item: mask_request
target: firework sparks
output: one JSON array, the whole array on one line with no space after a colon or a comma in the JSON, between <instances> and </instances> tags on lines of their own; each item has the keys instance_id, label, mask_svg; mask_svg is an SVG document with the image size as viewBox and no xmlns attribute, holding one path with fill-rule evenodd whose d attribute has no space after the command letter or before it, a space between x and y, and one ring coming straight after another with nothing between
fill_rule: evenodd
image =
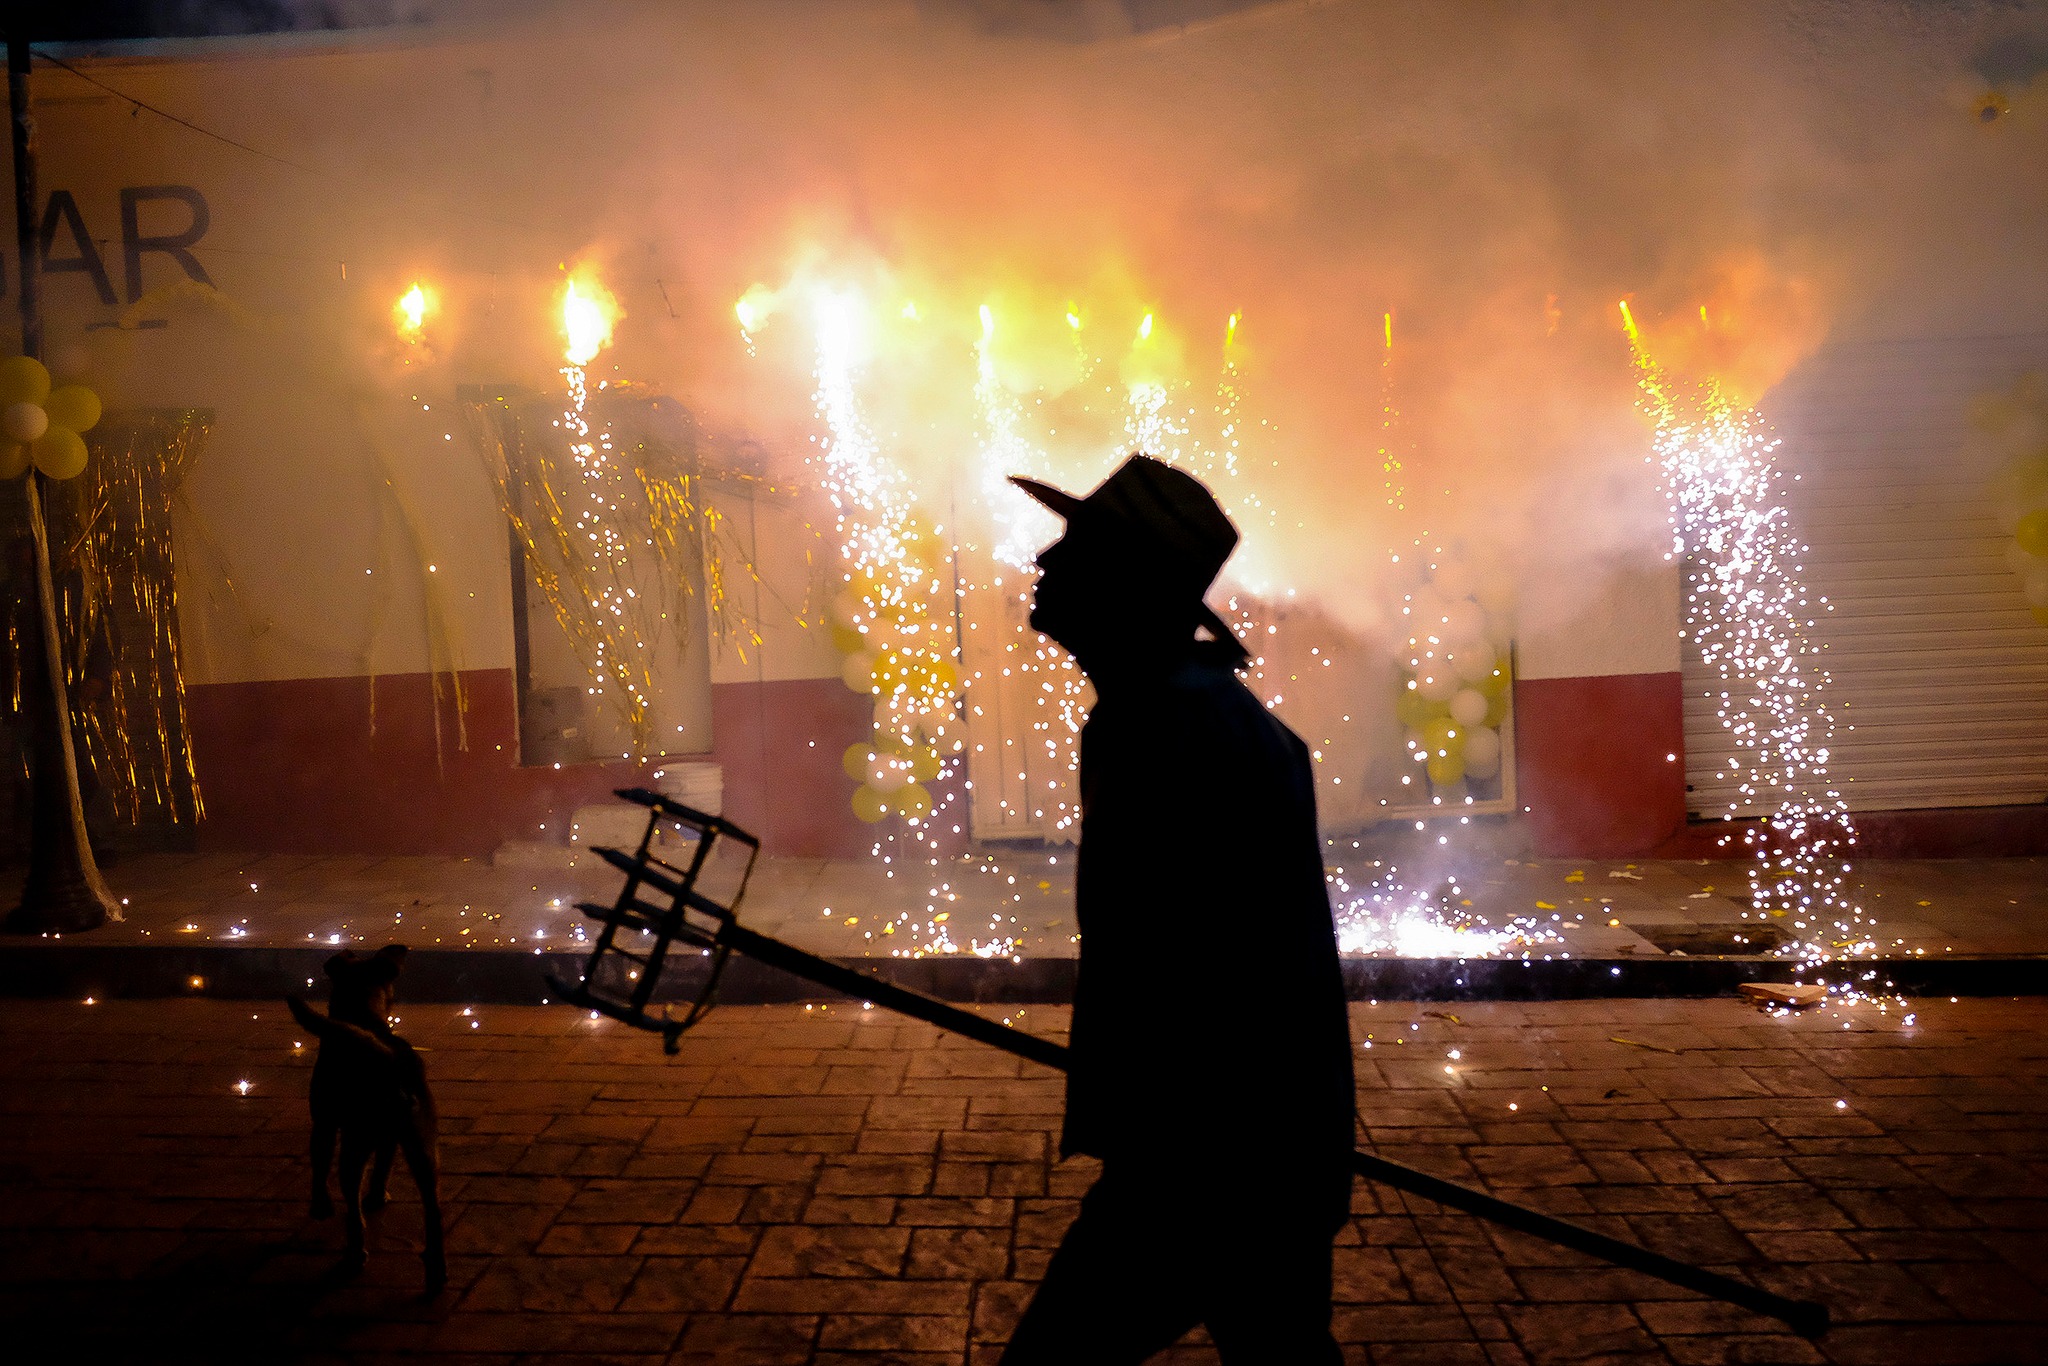
<instances>
[{"instance_id":1,"label":"firework sparks","mask_svg":"<svg viewBox=\"0 0 2048 1366\"><path fill-rule=\"evenodd\" d=\"M572 367L586 367L600 352L611 344L614 325L621 312L614 296L598 281L587 278L581 281L572 278L565 288L561 309L563 331L566 339L565 358Z\"/></svg>"},{"instance_id":2,"label":"firework sparks","mask_svg":"<svg viewBox=\"0 0 2048 1366\"><path fill-rule=\"evenodd\" d=\"M861 413L856 382L865 334L863 305L851 292L824 291L815 300L817 351L815 405L827 432L821 442L822 482L834 506L845 584L833 608L836 629L847 634L846 683L876 701L872 743L850 747L845 757L847 772L862 784L854 796L855 813L872 823L893 812L904 819L903 830L885 832L872 849L894 879L920 863L927 876L925 919L919 927L906 912L863 935L868 942L922 930L922 943L892 950L892 956L961 952L947 909L957 898L942 871L937 835L959 797L944 781L961 746L954 734L957 644L945 636L943 620L932 606L944 589L941 525L927 526L917 512L915 491L904 472L885 457ZM1013 941L999 934L986 943L971 938L966 950L984 957L1011 954Z\"/></svg>"},{"instance_id":3,"label":"firework sparks","mask_svg":"<svg viewBox=\"0 0 2048 1366\"><path fill-rule=\"evenodd\" d=\"M623 714L638 744L645 741L652 700L644 632L631 629L629 608L638 591L632 584L632 561L621 518L625 505L623 474L615 465L611 430L603 424L593 433L589 410L590 391L586 366L611 342L614 325L622 313L614 296L595 277L570 278L560 301L567 403L559 423L569 438L569 453L580 478L582 496L574 510L574 543L582 550L599 585L592 609L600 625L593 635L593 696L604 697L613 687L623 694Z\"/></svg>"},{"instance_id":4,"label":"firework sparks","mask_svg":"<svg viewBox=\"0 0 2048 1366\"><path fill-rule=\"evenodd\" d=\"M1496 927L1475 915L1455 916L1441 901L1444 896L1457 897L1463 890L1454 880L1446 884L1436 900L1404 886L1396 869L1389 867L1363 888L1355 888L1341 870L1326 875L1336 908L1338 948L1341 953L1391 957L1472 959L1529 956L1531 950L1563 942L1558 931L1531 918L1515 917Z\"/></svg>"},{"instance_id":5,"label":"firework sparks","mask_svg":"<svg viewBox=\"0 0 2048 1366\"><path fill-rule=\"evenodd\" d=\"M1789 922L1796 934L1789 953L1841 998L1891 991L1891 983L1875 984L1876 973L1835 966L1875 952L1874 925L1847 891L1848 851L1857 841L1847 805L1828 777L1834 721L1825 699L1829 677L1807 632L1826 599L1811 600L1799 577L1804 551L1775 492L1778 441L1756 413L1735 402L1716 382L1680 385L1654 361L1625 302L1621 314L1636 364L1643 405L1657 425L1652 454L1661 467L1674 532L1673 557L1690 557L1684 630L1724 685L1714 698L1719 719L1736 741L1733 776L1743 799L1772 811L1761 827L1746 828L1741 837L1754 855L1748 866L1752 915Z\"/></svg>"},{"instance_id":6,"label":"firework sparks","mask_svg":"<svg viewBox=\"0 0 2048 1366\"><path fill-rule=\"evenodd\" d=\"M980 479L985 509L995 529L990 582L975 587L1002 600L1002 669L996 673L976 669L969 686L999 687L1029 698L1032 711L1051 714L1032 728L1044 752L1042 788L1032 788L1028 763L1017 779L1026 786L1018 804L1000 795L997 804L1021 820L1038 823L1054 840L1071 840L1078 835L1079 810L1077 797L1078 739L1088 702L1086 681L1070 654L1028 626L1031 568L1038 550L1062 533L1059 518L1007 484L1011 475L1051 478L1047 456L1024 435L1024 414L1016 398L1000 383L993 351L998 322L987 304L981 305L975 395L985 434L980 457ZM1078 328L1077 315L1068 312L1070 326Z\"/></svg>"}]
</instances>

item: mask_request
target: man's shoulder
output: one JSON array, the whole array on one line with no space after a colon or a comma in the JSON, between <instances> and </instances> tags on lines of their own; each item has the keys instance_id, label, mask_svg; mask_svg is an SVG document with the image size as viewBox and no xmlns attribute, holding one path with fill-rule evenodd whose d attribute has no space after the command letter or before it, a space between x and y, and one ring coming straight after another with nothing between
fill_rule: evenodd
<instances>
[{"instance_id":1,"label":"man's shoulder","mask_svg":"<svg viewBox=\"0 0 2048 1366\"><path fill-rule=\"evenodd\" d=\"M1134 732L1176 741L1196 739L1208 746L1239 746L1256 750L1301 746L1301 742L1276 714L1248 688L1233 670L1196 662L1175 669L1164 678L1155 693L1122 710L1118 720Z\"/></svg>"}]
</instances>

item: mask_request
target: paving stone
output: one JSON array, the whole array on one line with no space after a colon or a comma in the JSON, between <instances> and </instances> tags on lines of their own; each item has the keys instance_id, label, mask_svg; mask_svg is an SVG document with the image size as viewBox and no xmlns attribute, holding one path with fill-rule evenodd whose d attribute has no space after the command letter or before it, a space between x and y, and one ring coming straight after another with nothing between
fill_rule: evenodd
<instances>
[{"instance_id":1,"label":"paving stone","mask_svg":"<svg viewBox=\"0 0 2048 1366\"><path fill-rule=\"evenodd\" d=\"M1058 1078L975 1063L976 1049L922 1028L791 1006L722 1009L669 1060L647 1038L559 1009L413 1007L406 1022L449 1092L444 1177L452 1290L433 1306L418 1301L419 1207L400 1173L359 1282L329 1285L340 1228L304 1221L306 1058L281 1015L216 1001L73 1003L0 1001L0 1133L0 1315L14 1344L62 1327L73 1359L92 1359L90 1346L171 1331L197 1342L231 1322L303 1362L444 1361L450 1364L991 1362L1101 1166L1057 1157ZM2015 1362L2040 1359L2048 1317L2048 1078L2040 1067L2040 1001L1932 1003L1913 1035L1757 1016L1729 1000L1459 1004L1459 1025L1394 1001L1356 1011L1360 1034L1408 1030L1425 1070L1451 1046L1464 1052L1458 1083L1381 1088L1384 1068L1362 1069L1361 1106L1380 1152L1789 1294L1822 1298L1841 1324L1817 1350L1758 1318L1363 1181L1333 1259L1337 1333L1355 1362ZM1197 1333L1158 1360L1214 1362ZM1615 1035L1688 1049L1677 1058L1611 1044ZM1032 1028L1060 1033L1064 1012L1032 1006ZM251 1098L227 1092L238 1075L258 1081Z\"/></svg>"},{"instance_id":2,"label":"paving stone","mask_svg":"<svg viewBox=\"0 0 2048 1366\"><path fill-rule=\"evenodd\" d=\"M800 1225L770 1227L764 1230L748 1269L750 1277L857 1277L896 1276L901 1272L911 1241L910 1229L845 1225L816 1228Z\"/></svg>"}]
</instances>

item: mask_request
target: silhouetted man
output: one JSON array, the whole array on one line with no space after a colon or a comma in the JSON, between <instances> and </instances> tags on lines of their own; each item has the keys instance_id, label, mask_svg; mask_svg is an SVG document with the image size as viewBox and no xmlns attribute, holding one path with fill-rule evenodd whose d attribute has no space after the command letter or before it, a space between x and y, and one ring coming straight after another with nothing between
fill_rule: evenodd
<instances>
[{"instance_id":1,"label":"silhouetted man","mask_svg":"<svg viewBox=\"0 0 2048 1366\"><path fill-rule=\"evenodd\" d=\"M1081 939L1062 1152L1096 1155L1104 1166L1009 1343L1005 1364L1138 1362L1204 1323L1227 1363L1338 1362L1331 1330L1331 1242L1348 1215L1354 1105L1350 1044L1306 747L1238 681L1247 653L1202 598L1239 538L1233 524L1198 480L1137 454L1085 499L1018 477L1016 484L1066 519L1066 535L1042 553L1031 625L1072 651L1098 692L1081 740L1082 827L1076 897Z\"/></svg>"}]
</instances>

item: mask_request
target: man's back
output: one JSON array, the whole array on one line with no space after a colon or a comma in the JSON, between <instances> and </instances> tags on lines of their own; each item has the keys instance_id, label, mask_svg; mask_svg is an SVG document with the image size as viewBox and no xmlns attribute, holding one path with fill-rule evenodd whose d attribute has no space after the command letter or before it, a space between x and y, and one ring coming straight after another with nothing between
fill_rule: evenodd
<instances>
[{"instance_id":1,"label":"man's back","mask_svg":"<svg viewBox=\"0 0 2048 1366\"><path fill-rule=\"evenodd\" d=\"M1158 675L1108 690L1084 731L1082 745L1083 824L1076 903L1082 938L1065 1148L1107 1157L1127 1150L1156 1162L1177 1151L1194 1163L1285 1163L1322 1185L1348 1191L1347 1163L1352 1144L1353 1085L1348 1030L1314 811L1313 783L1306 746L1243 687L1230 668L1196 652Z\"/></svg>"}]
</instances>

